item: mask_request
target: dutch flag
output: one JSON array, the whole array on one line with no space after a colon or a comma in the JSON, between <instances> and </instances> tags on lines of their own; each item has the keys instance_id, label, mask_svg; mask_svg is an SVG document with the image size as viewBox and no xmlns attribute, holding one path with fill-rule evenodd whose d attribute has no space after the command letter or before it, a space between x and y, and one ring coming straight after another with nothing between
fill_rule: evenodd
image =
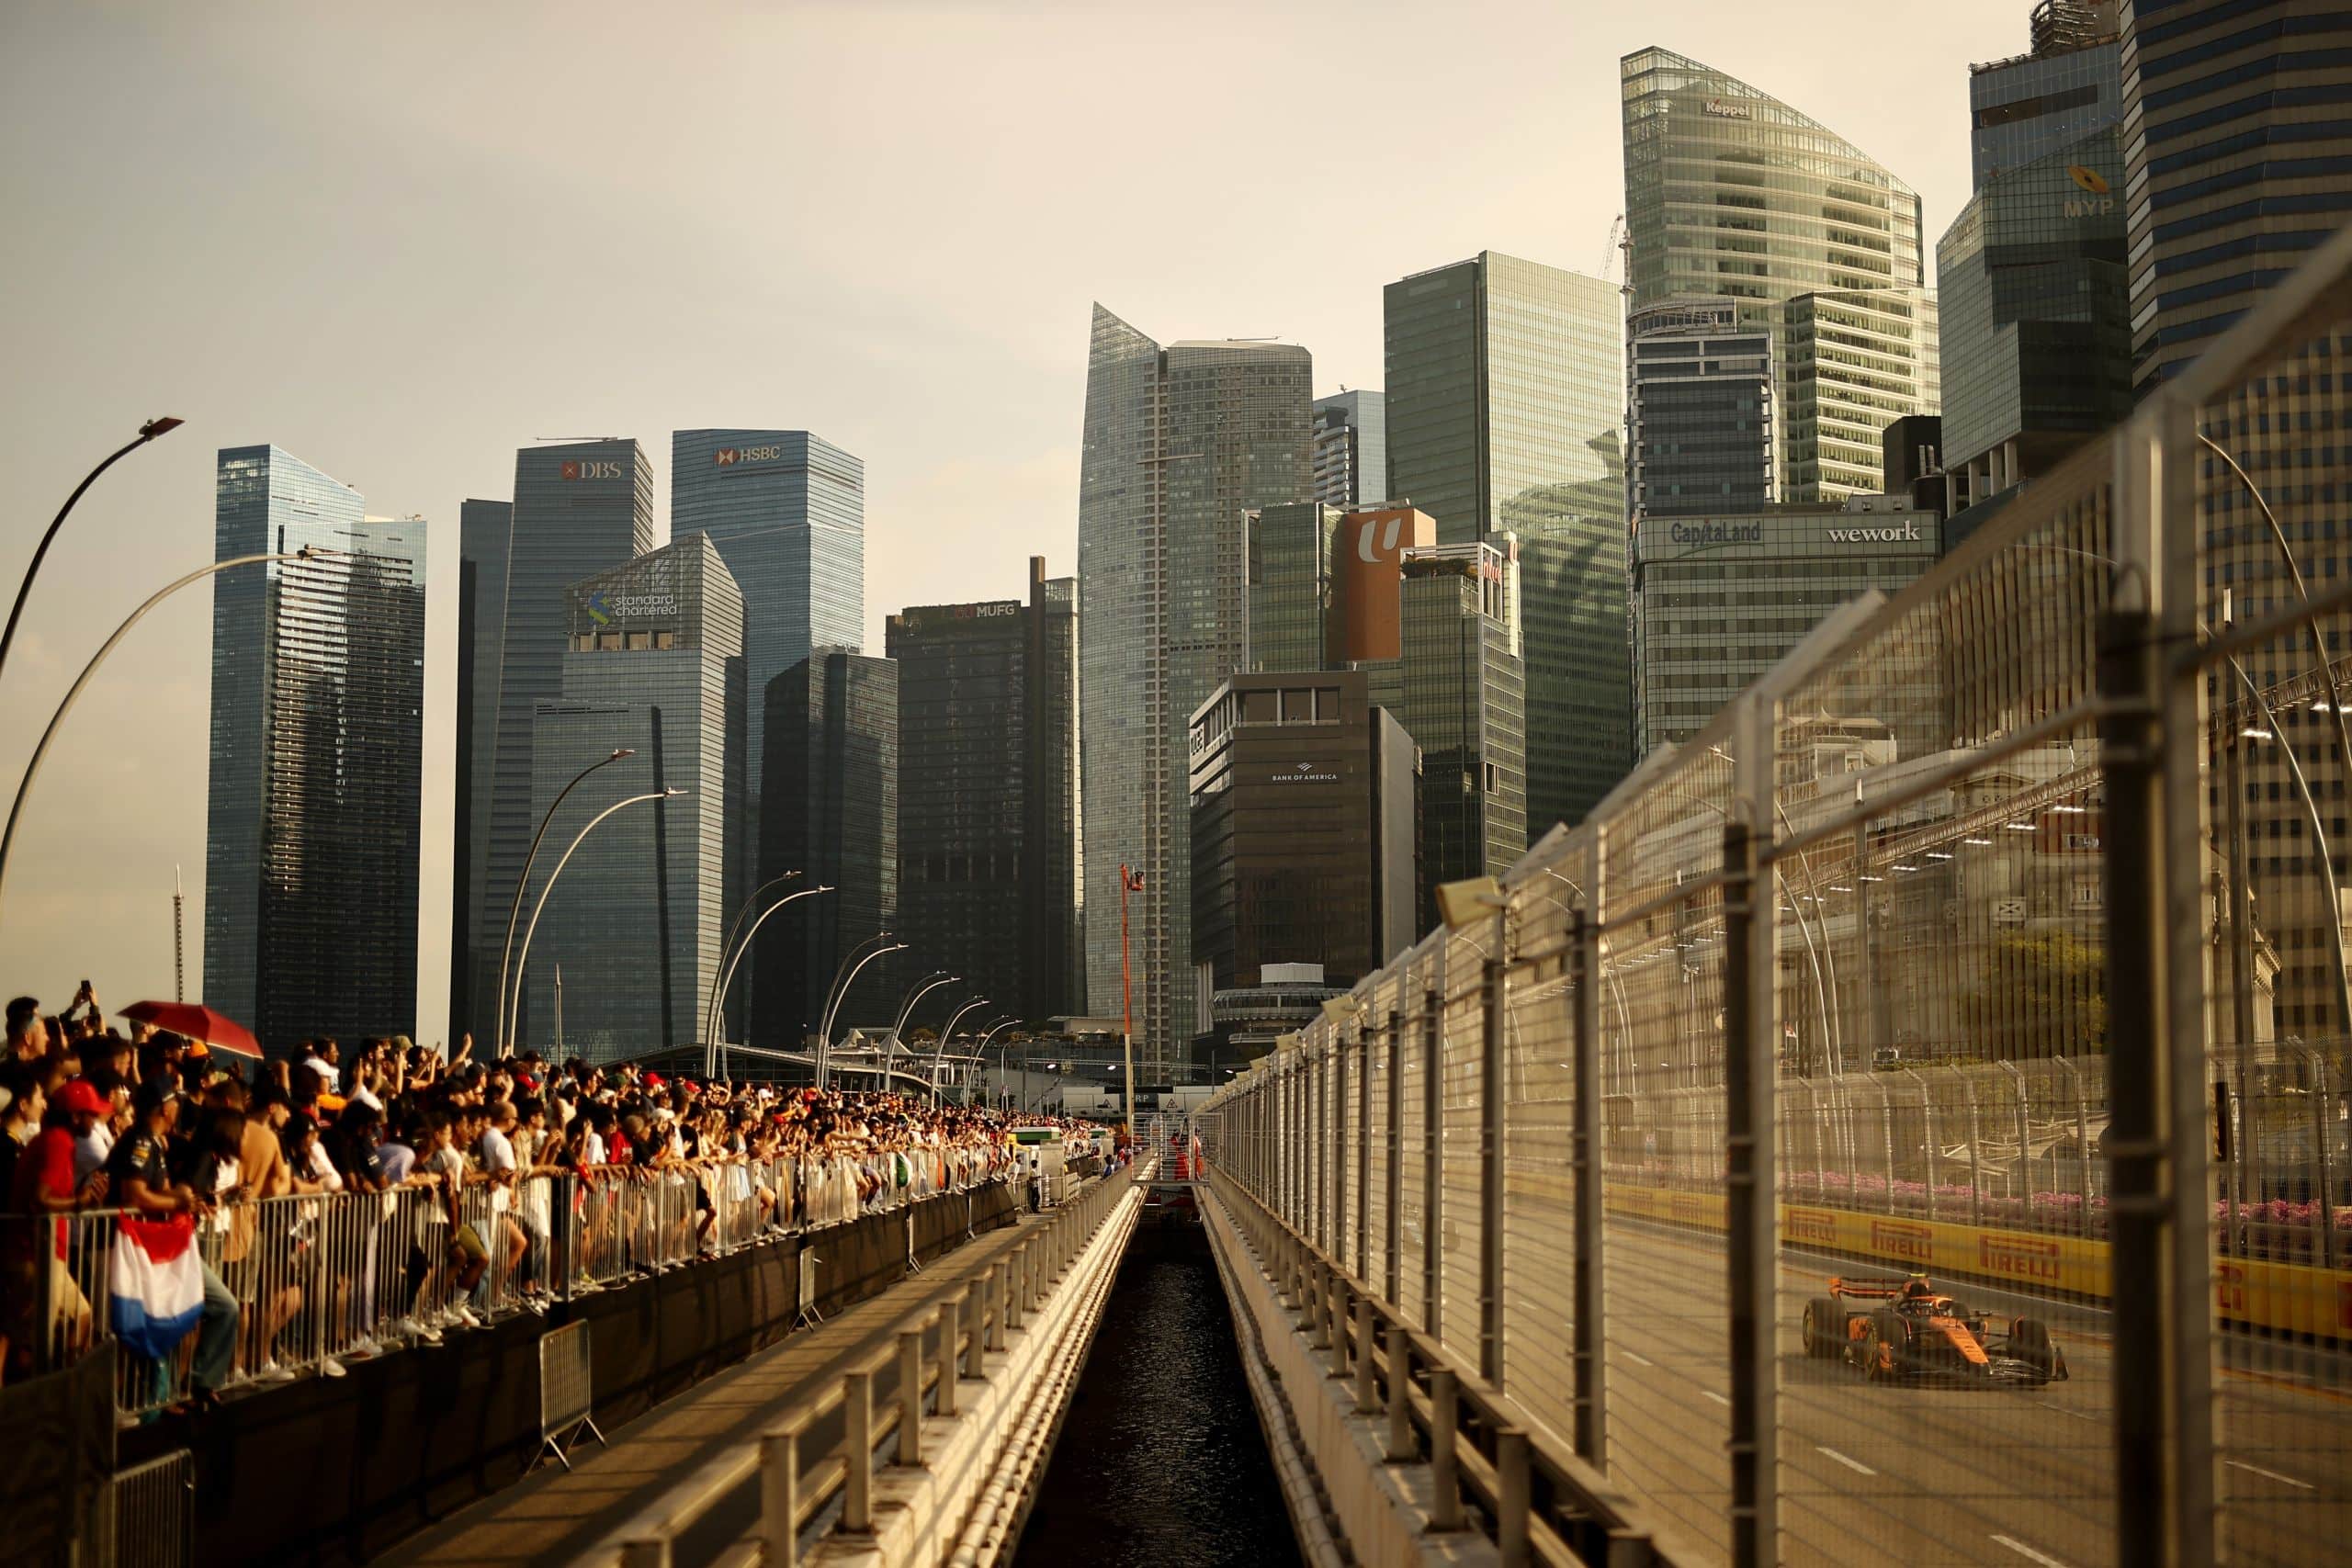
<instances>
[{"instance_id":1,"label":"dutch flag","mask_svg":"<svg viewBox=\"0 0 2352 1568\"><path fill-rule=\"evenodd\" d=\"M157 1222L122 1216L113 1246L109 1310L111 1331L128 1353L151 1360L165 1360L198 1322L202 1310L204 1285L191 1216L181 1215Z\"/></svg>"}]
</instances>

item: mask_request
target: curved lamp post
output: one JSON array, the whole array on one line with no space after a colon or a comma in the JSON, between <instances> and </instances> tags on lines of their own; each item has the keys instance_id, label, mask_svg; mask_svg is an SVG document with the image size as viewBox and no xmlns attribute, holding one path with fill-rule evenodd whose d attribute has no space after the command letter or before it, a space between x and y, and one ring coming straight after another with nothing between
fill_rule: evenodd
<instances>
[{"instance_id":1,"label":"curved lamp post","mask_svg":"<svg viewBox=\"0 0 2352 1568\"><path fill-rule=\"evenodd\" d=\"M832 1026L839 1009L859 972L875 959L887 953L905 950L908 945L900 942L876 947L860 957L838 984L823 1019L818 1048L816 1067L817 1088L821 1090L826 1088ZM877 932L876 938L886 939L892 933Z\"/></svg>"},{"instance_id":2,"label":"curved lamp post","mask_svg":"<svg viewBox=\"0 0 2352 1568\"><path fill-rule=\"evenodd\" d=\"M888 1037L886 1056L895 1056L906 1022L922 996L940 987L960 981L960 976L941 971L927 976L910 990Z\"/></svg>"},{"instance_id":3,"label":"curved lamp post","mask_svg":"<svg viewBox=\"0 0 2352 1568\"><path fill-rule=\"evenodd\" d=\"M602 810L581 829L557 863L535 903L514 965L512 1008L501 1035L503 1043L518 1025L524 976L532 938L554 887L569 860L594 829L622 808L638 803L663 801L688 794L684 788L672 787L626 797Z\"/></svg>"},{"instance_id":4,"label":"curved lamp post","mask_svg":"<svg viewBox=\"0 0 2352 1568\"><path fill-rule=\"evenodd\" d=\"M988 1004L989 998L976 995L960 1007L949 1019L938 1035L933 1055L932 1078L934 1101L939 1098L939 1076L948 1043L952 1039L955 1027L967 1013Z\"/></svg>"},{"instance_id":5,"label":"curved lamp post","mask_svg":"<svg viewBox=\"0 0 2352 1568\"><path fill-rule=\"evenodd\" d=\"M69 711L104 659L142 617L164 600L197 581L234 568L254 564L311 559L335 553L314 546L293 552L248 555L213 563L183 575L154 592L131 612L93 655L64 695L31 753L21 779L4 831L0 831L0 887L4 887L7 859L27 797L52 739Z\"/></svg>"},{"instance_id":6,"label":"curved lamp post","mask_svg":"<svg viewBox=\"0 0 2352 1568\"><path fill-rule=\"evenodd\" d=\"M727 974L745 919L770 891L802 875L795 869L764 883L742 902L729 925L720 951L719 974ZM716 1041L719 1027L715 1008L707 1011L704 1032L707 1043Z\"/></svg>"},{"instance_id":7,"label":"curved lamp post","mask_svg":"<svg viewBox=\"0 0 2352 1568\"><path fill-rule=\"evenodd\" d=\"M509 963L514 951L515 931L524 896L541 843L556 812L571 791L596 770L637 754L632 748L619 748L605 758L582 770L560 791L543 816L536 830L513 896L503 945L493 1026L493 1055L504 1055L506 1021L509 1016L508 996ZM519 1015L519 1005L513 1010Z\"/></svg>"},{"instance_id":8,"label":"curved lamp post","mask_svg":"<svg viewBox=\"0 0 2352 1568\"><path fill-rule=\"evenodd\" d=\"M750 948L758 930L771 915L795 900L834 891L830 885L820 885L787 895L769 905L753 921L729 957L711 1002L707 1046L706 1076L715 1076L717 1067L718 1021L723 1016L725 998L736 969Z\"/></svg>"},{"instance_id":9,"label":"curved lamp post","mask_svg":"<svg viewBox=\"0 0 2352 1568\"><path fill-rule=\"evenodd\" d=\"M136 437L103 459L72 492L39 542L28 566L4 630L0 630L0 669L4 667L33 581L51 545L66 518L84 493L114 463L135 449L178 427L184 421L167 416L153 419L141 425Z\"/></svg>"}]
</instances>

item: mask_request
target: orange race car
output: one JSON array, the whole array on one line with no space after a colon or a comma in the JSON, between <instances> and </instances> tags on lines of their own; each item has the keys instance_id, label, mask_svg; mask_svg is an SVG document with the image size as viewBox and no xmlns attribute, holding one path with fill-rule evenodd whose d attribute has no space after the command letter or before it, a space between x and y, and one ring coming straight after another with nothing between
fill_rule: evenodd
<instances>
[{"instance_id":1,"label":"orange race car","mask_svg":"<svg viewBox=\"0 0 2352 1568\"><path fill-rule=\"evenodd\" d=\"M1923 1274L1905 1278L1830 1279L1827 1295L1813 1298L1804 1310L1803 1340L1805 1356L1819 1359L1839 1355L1874 1382L1913 1380L2040 1386L2069 1377L2065 1360L2039 1319L1988 1316L1936 1290Z\"/></svg>"}]
</instances>

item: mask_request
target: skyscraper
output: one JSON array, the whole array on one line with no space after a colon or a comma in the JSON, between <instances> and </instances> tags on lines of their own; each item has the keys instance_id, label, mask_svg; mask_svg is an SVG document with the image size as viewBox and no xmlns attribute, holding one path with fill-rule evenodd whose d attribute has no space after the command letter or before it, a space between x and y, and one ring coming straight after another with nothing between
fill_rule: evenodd
<instances>
[{"instance_id":1,"label":"skyscraper","mask_svg":"<svg viewBox=\"0 0 2352 1568\"><path fill-rule=\"evenodd\" d=\"M555 810L525 921L558 863L592 818L635 795L677 788L679 797L621 807L583 838L547 898L521 981L526 1008L521 1043L604 1060L703 1040L706 1005L718 983L724 925L739 899L725 851L740 828L744 725L742 597L708 538L695 534L571 586L563 596L560 697L534 705L532 819L545 818L570 780L619 747L637 754L602 770ZM559 963L565 972L561 1041L556 1038L553 985Z\"/></svg>"},{"instance_id":2,"label":"skyscraper","mask_svg":"<svg viewBox=\"0 0 2352 1568\"><path fill-rule=\"evenodd\" d=\"M1377 389L1351 389L1317 399L1311 406L1314 419L1313 476L1315 499L1343 511L1374 504L1383 497L1386 477L1385 395Z\"/></svg>"},{"instance_id":3,"label":"skyscraper","mask_svg":"<svg viewBox=\"0 0 2352 1568\"><path fill-rule=\"evenodd\" d=\"M2120 57L2133 347L2139 386L2164 379L2250 308L2256 297L2352 216L2352 119L2321 107L2352 99L2352 16L2323 0L2278 0L2258 8L2138 0L2126 4Z\"/></svg>"},{"instance_id":4,"label":"skyscraper","mask_svg":"<svg viewBox=\"0 0 2352 1568\"><path fill-rule=\"evenodd\" d=\"M425 534L422 520L365 520L359 493L272 446L220 450L217 466L216 560L317 547L319 558L238 568L215 579L204 941L207 999L232 1016L247 1021L266 1047L283 1051L305 1037L402 1033L416 1027L417 867L421 787Z\"/></svg>"},{"instance_id":5,"label":"skyscraper","mask_svg":"<svg viewBox=\"0 0 2352 1568\"><path fill-rule=\"evenodd\" d=\"M1035 1021L1084 1010L1080 931L1076 582L1045 577L1043 558L1032 558L1027 599L909 607L888 620L887 652L898 670L899 778L899 931L921 969L960 975L965 994L987 996L998 1010Z\"/></svg>"},{"instance_id":6,"label":"skyscraper","mask_svg":"<svg viewBox=\"0 0 2352 1568\"><path fill-rule=\"evenodd\" d=\"M1333 540L1344 512L1320 501L1261 507L1248 518L1247 669L1257 672L1321 669L1325 663L1328 619L1332 604Z\"/></svg>"},{"instance_id":7,"label":"skyscraper","mask_svg":"<svg viewBox=\"0 0 2352 1568\"><path fill-rule=\"evenodd\" d=\"M717 546L741 591L745 604L747 681L753 694L819 646L859 647L864 636L864 475L862 460L805 430L707 429L673 432L673 534L703 531ZM742 874L749 875L759 840L757 814L763 753L764 704L754 700L750 721L749 817L740 848Z\"/></svg>"},{"instance_id":8,"label":"skyscraper","mask_svg":"<svg viewBox=\"0 0 2352 1568\"><path fill-rule=\"evenodd\" d=\"M1947 540L1953 543L1974 526L1965 509L2045 470L2081 440L2115 423L2130 408L2131 365L2120 151L2116 128L2121 107L2116 6L2043 0L2032 16L2033 52L1970 69L1974 193L1937 244L1942 395L1942 457L1962 512Z\"/></svg>"},{"instance_id":9,"label":"skyscraper","mask_svg":"<svg viewBox=\"0 0 2352 1568\"><path fill-rule=\"evenodd\" d=\"M1528 829L1537 838L1555 821L1577 821L1623 775L1632 760L1624 592L1624 477L1620 437L1623 374L1619 290L1601 280L1490 252L1387 285L1384 296L1390 498L1434 516L1442 543L1469 544L1505 530L1518 536L1525 610Z\"/></svg>"},{"instance_id":10,"label":"skyscraper","mask_svg":"<svg viewBox=\"0 0 2352 1568\"><path fill-rule=\"evenodd\" d=\"M796 1051L820 1025L827 995L845 958L876 932L896 930L898 913L899 666L892 660L822 647L774 678L766 690L759 877L762 884L797 871L801 887L831 886L835 892L797 901L778 912L761 931L752 962L761 973L752 993L750 1040L756 1044ZM889 977L904 970L887 961L867 965L858 977L835 1029L876 1018L892 991ZM929 953L911 959L932 968Z\"/></svg>"},{"instance_id":11,"label":"skyscraper","mask_svg":"<svg viewBox=\"0 0 2352 1568\"><path fill-rule=\"evenodd\" d=\"M1907 185L1818 122L1736 78L1673 52L1651 47L1622 61L1629 279L1634 311L1679 299L1731 298L1739 325L1768 328L1774 335L1775 414L1781 446L1774 486L1781 501L1814 502L1879 491L1883 480L1880 434L1892 420L1938 407L1934 296L1925 288L1919 198Z\"/></svg>"},{"instance_id":12,"label":"skyscraper","mask_svg":"<svg viewBox=\"0 0 2352 1568\"><path fill-rule=\"evenodd\" d=\"M1143 891L1130 895L1138 1070L1161 1072L1197 1029L1189 952L1188 717L1218 682L1240 668L1247 655L1247 513L1253 509L1311 498L1311 357L1303 347L1261 342L1183 342L1162 347L1097 304L1093 312L1083 432L1080 506L1080 648L1088 985L1091 1010L1115 1013L1121 1003L1120 866L1142 874Z\"/></svg>"},{"instance_id":13,"label":"skyscraper","mask_svg":"<svg viewBox=\"0 0 2352 1568\"><path fill-rule=\"evenodd\" d=\"M2254 9L2128 0L2123 8L2121 123L2135 387L2143 393L2192 360L2352 214L2352 15L2309 0L2283 0ZM2267 513L2311 579L2337 569L2345 549L2340 441L2352 425L2352 333L2318 322L2307 348L2201 408L2198 431L2229 456L2205 458L2194 479L2213 615L2242 621L2284 607L2284 560ZM2249 651L2244 660L2252 682L2278 702L2285 731L2241 749L2245 829L2256 923L2279 956L2274 1002L2278 1033L2315 1040L2341 1037L2352 1026L2336 1006L2333 924L2346 923L2325 888L2287 755L2290 748L2323 806L2344 784L2332 721L2301 701L2314 661L2299 641L2282 638ZM2313 625L2338 659L2352 637L2352 615L2335 611ZM2326 847L2336 868L2352 861L2345 816L2326 814Z\"/></svg>"},{"instance_id":14,"label":"skyscraper","mask_svg":"<svg viewBox=\"0 0 2352 1568\"><path fill-rule=\"evenodd\" d=\"M1770 333L1760 327L1737 325L1736 301L1724 298L1655 304L1634 313L1628 323L1629 517L1693 515L1716 511L1749 511L1773 500L1776 456Z\"/></svg>"},{"instance_id":15,"label":"skyscraper","mask_svg":"<svg viewBox=\"0 0 2352 1568\"><path fill-rule=\"evenodd\" d=\"M470 831L484 843L482 874L472 886L476 958L470 1027L487 1046L493 1033L508 915L539 819L533 808L532 740L536 705L562 696L562 668L567 641L567 589L654 547L651 464L634 439L615 439L524 448L517 454L504 607L500 631L499 682L486 818L477 807ZM525 906L548 871L537 865ZM476 752L477 774L485 761Z\"/></svg>"},{"instance_id":16,"label":"skyscraper","mask_svg":"<svg viewBox=\"0 0 2352 1568\"><path fill-rule=\"evenodd\" d=\"M489 818L505 599L506 562L512 538L512 502L469 499L461 503L457 656L449 1013L446 1041L452 1044L469 1029L475 1013L471 989L479 968L482 934L474 928L477 887L487 874L487 835L475 829ZM503 925L494 939L503 944Z\"/></svg>"}]
</instances>

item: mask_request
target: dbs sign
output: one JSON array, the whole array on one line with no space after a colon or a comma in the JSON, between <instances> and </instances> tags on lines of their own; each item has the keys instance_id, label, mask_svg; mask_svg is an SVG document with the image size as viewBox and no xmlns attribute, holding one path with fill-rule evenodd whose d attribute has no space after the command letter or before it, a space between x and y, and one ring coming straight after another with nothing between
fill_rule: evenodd
<instances>
[{"instance_id":1,"label":"dbs sign","mask_svg":"<svg viewBox=\"0 0 2352 1568\"><path fill-rule=\"evenodd\" d=\"M1334 662L1390 660L1401 657L1400 564L1405 549L1436 544L1434 519L1416 509L1399 508L1350 513L1341 519L1334 544L1333 609L1327 638L1327 658Z\"/></svg>"}]
</instances>

